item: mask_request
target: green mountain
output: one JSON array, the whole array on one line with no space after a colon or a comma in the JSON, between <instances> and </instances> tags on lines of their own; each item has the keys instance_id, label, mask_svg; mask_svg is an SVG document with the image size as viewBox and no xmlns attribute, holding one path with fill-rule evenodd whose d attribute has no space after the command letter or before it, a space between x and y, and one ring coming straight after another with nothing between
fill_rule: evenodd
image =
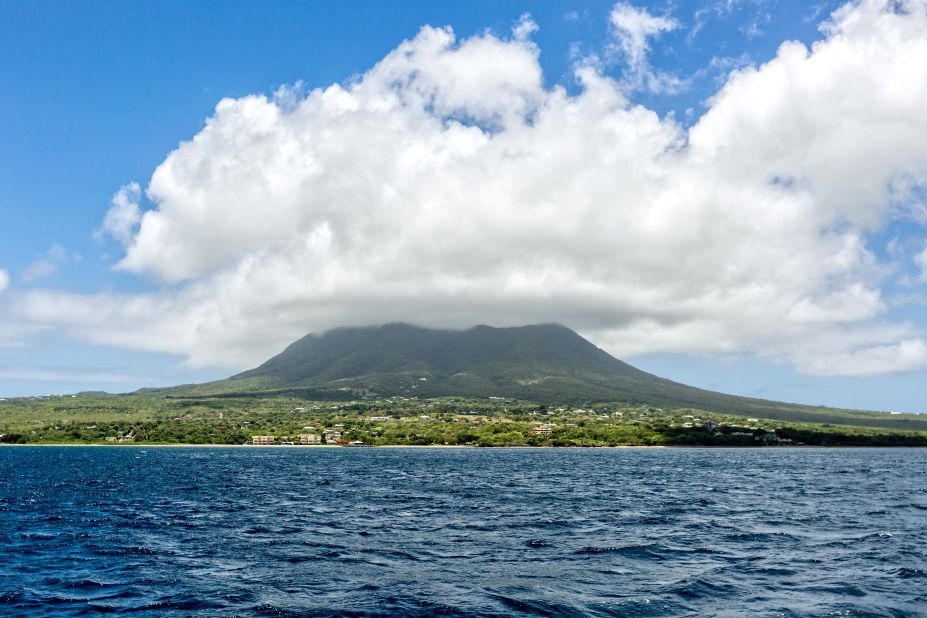
<instances>
[{"instance_id":1,"label":"green mountain","mask_svg":"<svg viewBox=\"0 0 927 618\"><path fill-rule=\"evenodd\" d=\"M320 336L308 335L258 367L219 382L179 388L178 394L225 396L272 393L309 398L375 396L441 397L446 396L518 398L542 403L579 404L601 402L640 404L664 408L692 408L738 415L802 422L833 423L869 426L893 426L899 429L927 430L927 423L909 415L892 417L888 414L797 405L735 396L695 388L649 374L615 358L567 328L557 325L537 325L512 328L476 327L461 331L425 329L405 324L390 324L378 327L334 329Z\"/></svg>"}]
</instances>

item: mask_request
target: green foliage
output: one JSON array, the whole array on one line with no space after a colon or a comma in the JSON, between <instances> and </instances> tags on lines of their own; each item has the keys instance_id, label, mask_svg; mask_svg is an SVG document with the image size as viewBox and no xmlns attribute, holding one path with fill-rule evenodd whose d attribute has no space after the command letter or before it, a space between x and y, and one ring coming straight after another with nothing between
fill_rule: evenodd
<instances>
[{"instance_id":1,"label":"green foliage","mask_svg":"<svg viewBox=\"0 0 927 618\"><path fill-rule=\"evenodd\" d=\"M24 398L0 402L0 443L143 444L246 444L253 435L275 435L277 439L298 442L299 434L320 434L326 429L340 431L344 440L373 445L571 446L654 446L658 445L759 446L781 444L903 446L927 446L927 433L868 427L806 423L786 423L770 419L748 420L733 415L686 408L660 408L646 405L602 404L581 407L541 404L515 399L478 399L455 397L420 399L398 397L337 402L280 397L179 397L147 392L129 395L83 394L73 397ZM548 426L549 433L537 432L541 426Z\"/></svg>"}]
</instances>

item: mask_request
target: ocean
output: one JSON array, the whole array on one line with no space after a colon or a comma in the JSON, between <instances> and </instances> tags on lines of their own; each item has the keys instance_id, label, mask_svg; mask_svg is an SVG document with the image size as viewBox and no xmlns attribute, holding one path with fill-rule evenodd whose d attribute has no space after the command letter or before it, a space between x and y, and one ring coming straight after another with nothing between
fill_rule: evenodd
<instances>
[{"instance_id":1,"label":"ocean","mask_svg":"<svg viewBox=\"0 0 927 618\"><path fill-rule=\"evenodd\" d=\"M910 616L927 615L927 449L758 448L754 449L633 449L170 448L138 447L0 447L0 616L83 616L107 613L141 616L499 616Z\"/></svg>"}]
</instances>

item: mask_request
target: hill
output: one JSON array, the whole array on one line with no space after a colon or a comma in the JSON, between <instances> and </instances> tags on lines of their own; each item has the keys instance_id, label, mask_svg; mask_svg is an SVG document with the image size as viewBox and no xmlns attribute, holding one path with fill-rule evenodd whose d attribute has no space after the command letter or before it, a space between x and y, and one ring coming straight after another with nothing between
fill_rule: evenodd
<instances>
[{"instance_id":1,"label":"hill","mask_svg":"<svg viewBox=\"0 0 927 618\"><path fill-rule=\"evenodd\" d=\"M171 389L178 396L241 396L250 394L295 396L309 398L345 398L361 396L470 397L509 397L551 404L611 402L670 408L693 408L750 417L759 417L789 421L887 427L904 430L927 430L927 422L914 415L894 416L882 413L804 406L728 395L688 386L649 374L615 358L563 325L536 325L513 328L476 327L461 331L424 329L406 324L390 324L378 327L334 329L320 336L308 335L288 346L285 350L258 367L219 382Z\"/></svg>"}]
</instances>

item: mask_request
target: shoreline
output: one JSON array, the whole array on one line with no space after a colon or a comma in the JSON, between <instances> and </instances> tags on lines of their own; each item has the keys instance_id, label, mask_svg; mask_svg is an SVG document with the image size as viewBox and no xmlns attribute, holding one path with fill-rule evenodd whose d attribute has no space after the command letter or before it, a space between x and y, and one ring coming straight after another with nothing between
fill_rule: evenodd
<instances>
[{"instance_id":1,"label":"shoreline","mask_svg":"<svg viewBox=\"0 0 927 618\"><path fill-rule=\"evenodd\" d=\"M58 447L77 448L81 447L98 448L181 448L284 449L308 450L313 449L407 449L411 450L432 449L478 449L482 450L505 449L536 450L552 449L567 450L636 449L759 449L773 450L818 448L822 449L843 448L876 449L909 448L925 448L925 446L909 445L888 446L872 445L792 445L772 446L750 445L691 445L687 444L647 445L586 446L582 445L566 446L491 446L483 447L472 445L371 445L355 446L333 445L266 445L236 444L146 443L116 444L92 443L19 443L10 444L0 443L0 449L7 447Z\"/></svg>"}]
</instances>

